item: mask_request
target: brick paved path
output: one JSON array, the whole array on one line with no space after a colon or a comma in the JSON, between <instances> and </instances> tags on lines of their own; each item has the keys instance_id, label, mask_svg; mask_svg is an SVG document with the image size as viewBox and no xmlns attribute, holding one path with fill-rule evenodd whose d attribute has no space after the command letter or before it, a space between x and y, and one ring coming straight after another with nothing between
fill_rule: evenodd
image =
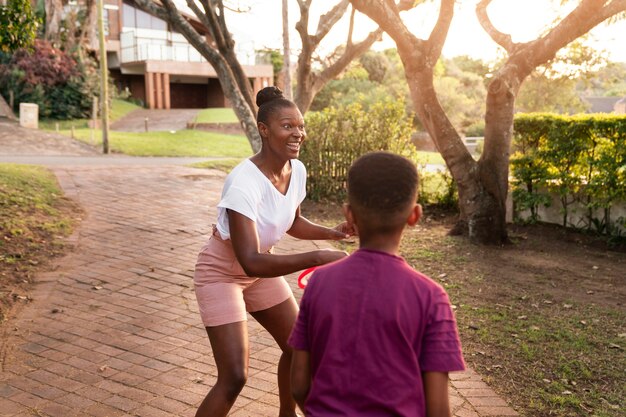
<instances>
[{"instance_id":1,"label":"brick paved path","mask_svg":"<svg viewBox=\"0 0 626 417\"><path fill-rule=\"evenodd\" d=\"M150 417L193 416L196 407L215 380L216 370L205 332L200 323L192 287L192 271L196 254L209 233L224 174L181 167L96 167L53 168L66 194L80 203L86 212L86 217L73 237L77 249L59 262L57 270L40 275L33 295L34 299L6 329L0 350L0 416L143 416ZM279 351L270 337L255 321L249 320L251 351L249 380L232 412L232 416L276 416L278 402L275 374ZM451 376L452 403L455 417L516 415L473 371ZM308 250L317 244L289 239L280 244L279 252ZM294 277L289 276L294 292L299 296Z\"/></svg>"}]
</instances>

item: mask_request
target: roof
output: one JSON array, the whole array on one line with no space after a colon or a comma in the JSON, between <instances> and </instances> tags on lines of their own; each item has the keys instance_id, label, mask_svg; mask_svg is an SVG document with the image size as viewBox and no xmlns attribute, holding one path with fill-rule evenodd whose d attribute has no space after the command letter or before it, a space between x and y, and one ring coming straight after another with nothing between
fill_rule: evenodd
<instances>
[{"instance_id":1,"label":"roof","mask_svg":"<svg viewBox=\"0 0 626 417\"><path fill-rule=\"evenodd\" d=\"M614 113L615 104L622 98L620 97L609 97L589 96L582 99L590 104L590 108L588 109L588 113Z\"/></svg>"}]
</instances>

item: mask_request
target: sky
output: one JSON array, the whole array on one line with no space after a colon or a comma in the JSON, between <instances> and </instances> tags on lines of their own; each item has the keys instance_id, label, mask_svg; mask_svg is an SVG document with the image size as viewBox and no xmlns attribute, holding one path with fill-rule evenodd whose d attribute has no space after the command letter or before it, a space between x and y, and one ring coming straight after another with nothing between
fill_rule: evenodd
<instances>
[{"instance_id":1,"label":"sky","mask_svg":"<svg viewBox=\"0 0 626 417\"><path fill-rule=\"evenodd\" d=\"M559 6L560 1L532 0L494 0L487 10L495 26L503 32L511 34L514 41L528 41L536 38L560 15L572 9L577 2L570 2L570 6ZM227 22L240 47L249 50L268 48L282 49L282 0L242 0L238 3L250 5L251 9L248 13L227 15ZM498 47L485 32L479 24L475 14L475 5L478 0L462 0L457 2L455 13L443 51L444 57L452 57L458 55L467 55L488 61L498 58ZM590 32L590 44L599 49L606 50L611 60L626 63L626 18L612 25L600 25ZM412 10L401 14L405 23L414 34L423 38L427 37L437 18L439 1L423 4ZM329 53L338 45L346 42L348 23L348 13L344 18L327 36L321 45L323 53ZM294 27L299 18L299 11L297 1L289 0L290 38L292 56L296 57L300 44L300 37ZM317 26L317 19L319 15L328 11L337 1L317 0L312 3L309 33L313 33ZM355 39L362 39L377 26L364 15L357 13L355 28ZM379 50L396 47L393 42L386 34L382 41L375 44L372 49Z\"/></svg>"}]
</instances>

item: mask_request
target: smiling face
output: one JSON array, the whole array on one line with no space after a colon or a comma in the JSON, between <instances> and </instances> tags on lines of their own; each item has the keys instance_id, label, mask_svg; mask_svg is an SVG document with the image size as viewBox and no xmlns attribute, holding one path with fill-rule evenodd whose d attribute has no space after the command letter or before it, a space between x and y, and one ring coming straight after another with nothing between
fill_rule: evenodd
<instances>
[{"instance_id":1,"label":"smiling face","mask_svg":"<svg viewBox=\"0 0 626 417\"><path fill-rule=\"evenodd\" d=\"M305 140L306 135L303 116L295 105L293 106L277 108L268 119L268 123L259 122L259 130L263 139L263 146L267 148L266 150L280 159L288 160L298 158L301 144Z\"/></svg>"}]
</instances>

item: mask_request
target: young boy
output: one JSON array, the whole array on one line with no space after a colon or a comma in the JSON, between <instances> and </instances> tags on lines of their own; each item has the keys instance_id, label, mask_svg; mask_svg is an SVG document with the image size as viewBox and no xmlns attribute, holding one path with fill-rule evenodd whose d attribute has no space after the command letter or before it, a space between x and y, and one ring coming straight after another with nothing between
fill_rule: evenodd
<instances>
[{"instance_id":1,"label":"young boy","mask_svg":"<svg viewBox=\"0 0 626 417\"><path fill-rule=\"evenodd\" d=\"M343 260L318 268L309 281L301 301L300 312L288 343L294 348L291 373L292 394L307 416L408 416L450 416L448 393L448 372L465 370L455 319L445 290L429 278L411 268L397 253L404 227L416 225L421 215L421 207L417 203L418 176L414 164L402 157L387 152L375 152L364 155L353 163L348 175L348 204L343 208L348 223L355 226L360 239L360 249Z\"/></svg>"}]
</instances>

